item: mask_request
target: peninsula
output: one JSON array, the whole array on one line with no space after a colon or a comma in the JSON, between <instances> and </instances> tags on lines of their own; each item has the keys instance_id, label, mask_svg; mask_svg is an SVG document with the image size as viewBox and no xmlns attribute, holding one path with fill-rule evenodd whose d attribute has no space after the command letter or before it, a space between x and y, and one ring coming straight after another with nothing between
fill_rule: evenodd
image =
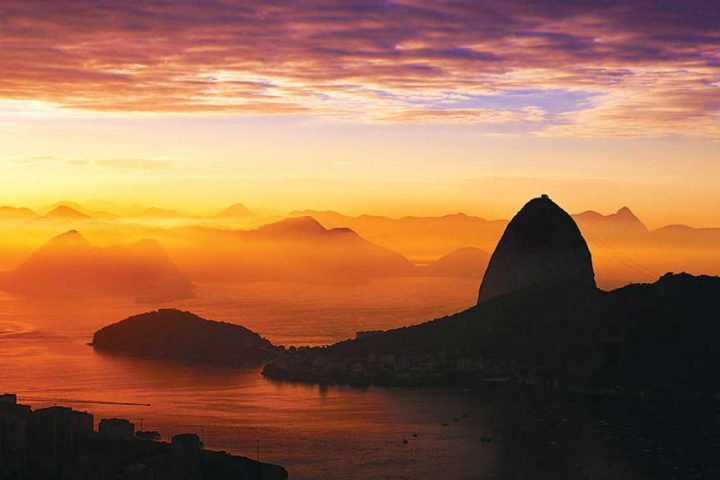
<instances>
[{"instance_id":1,"label":"peninsula","mask_svg":"<svg viewBox=\"0 0 720 480\"><path fill-rule=\"evenodd\" d=\"M291 349L264 367L263 375L277 379L330 383L468 387L483 382L506 382L541 385L562 385L598 389L654 390L720 392L720 382L714 374L720 366L720 354L715 344L720 335L719 277L666 274L655 283L631 285L606 293L595 286L592 262L587 246L572 218L545 195L530 201L509 224L489 263L480 291L478 304L463 312L418 325L365 335L327 347Z\"/></svg>"}]
</instances>

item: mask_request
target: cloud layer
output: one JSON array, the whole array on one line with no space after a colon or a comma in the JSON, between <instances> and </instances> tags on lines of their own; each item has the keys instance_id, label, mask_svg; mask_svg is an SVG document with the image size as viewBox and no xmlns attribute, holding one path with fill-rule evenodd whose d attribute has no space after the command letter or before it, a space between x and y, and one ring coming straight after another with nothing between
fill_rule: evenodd
<instances>
[{"instance_id":1,"label":"cloud layer","mask_svg":"<svg viewBox=\"0 0 720 480\"><path fill-rule=\"evenodd\" d=\"M0 3L0 99L44 101L67 108L103 111L144 112L320 115L346 121L397 123L434 123L500 125L544 135L603 136L649 136L675 134L720 137L720 8L716 0L627 1L541 0L527 2L502 0L414 1L312 0L308 1L244 2L221 0L120 0L109 2L28 0Z\"/></svg>"}]
</instances>

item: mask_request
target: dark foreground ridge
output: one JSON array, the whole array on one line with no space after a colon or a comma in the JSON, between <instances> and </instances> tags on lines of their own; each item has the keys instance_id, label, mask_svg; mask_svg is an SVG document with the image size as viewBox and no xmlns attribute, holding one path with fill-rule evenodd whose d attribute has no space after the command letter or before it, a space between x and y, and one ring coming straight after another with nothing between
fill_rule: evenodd
<instances>
[{"instance_id":1,"label":"dark foreground ridge","mask_svg":"<svg viewBox=\"0 0 720 480\"><path fill-rule=\"evenodd\" d=\"M122 419L102 419L99 424L99 431L95 431L93 415L66 407L56 406L33 411L29 406L17 404L16 395L6 394L0 397L0 479L56 480L102 479L107 480L180 480L221 480L225 479L244 480L285 480L289 475L284 468L221 452L204 450L198 435L190 433L173 436L170 444L153 439L159 439L159 432L135 432L133 423Z\"/></svg>"},{"instance_id":2,"label":"dark foreground ridge","mask_svg":"<svg viewBox=\"0 0 720 480\"><path fill-rule=\"evenodd\" d=\"M136 315L98 330L93 337L92 346L98 350L122 352L138 355L224 365L257 365L275 356L279 350L266 339L244 327L228 323L206 320L190 312L173 309L159 309L161 310Z\"/></svg>"},{"instance_id":3,"label":"dark foreground ridge","mask_svg":"<svg viewBox=\"0 0 720 480\"><path fill-rule=\"evenodd\" d=\"M631 285L611 292L578 288L571 284L529 287L484 302L463 312L419 325L377 333L323 348L292 349L266 366L263 373L270 378L328 383L434 386L472 386L485 381L548 385L559 384L588 387L642 390L720 391L720 380L715 373L720 369L720 350L715 347L720 334L720 307L716 300L720 294L720 277L667 274L654 284Z\"/></svg>"}]
</instances>

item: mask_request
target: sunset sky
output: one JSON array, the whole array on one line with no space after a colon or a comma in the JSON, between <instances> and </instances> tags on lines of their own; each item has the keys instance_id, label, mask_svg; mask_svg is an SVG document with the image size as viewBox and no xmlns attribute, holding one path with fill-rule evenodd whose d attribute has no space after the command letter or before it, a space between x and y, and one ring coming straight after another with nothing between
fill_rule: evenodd
<instances>
[{"instance_id":1,"label":"sunset sky","mask_svg":"<svg viewBox=\"0 0 720 480\"><path fill-rule=\"evenodd\" d=\"M280 212L308 208L394 215L463 212L491 218L507 218L528 198L546 192L571 212L593 208L607 214L627 204L652 227L668 223L720 226L720 12L716 0L600 1L378 1L334 0L286 2L182 1L24 1L0 3L0 204L42 206L63 199L154 205L198 212L216 210L236 201Z\"/></svg>"}]
</instances>

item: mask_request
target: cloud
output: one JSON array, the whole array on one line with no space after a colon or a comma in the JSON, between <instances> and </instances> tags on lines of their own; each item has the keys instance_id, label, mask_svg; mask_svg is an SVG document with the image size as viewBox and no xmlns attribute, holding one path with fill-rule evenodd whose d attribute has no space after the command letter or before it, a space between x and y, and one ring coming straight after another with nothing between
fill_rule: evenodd
<instances>
[{"instance_id":1,"label":"cloud","mask_svg":"<svg viewBox=\"0 0 720 480\"><path fill-rule=\"evenodd\" d=\"M36 156L25 156L12 158L10 159L18 163L45 163L65 165L81 167L105 167L129 169L144 170L153 170L167 168L172 163L168 160L162 159L132 158L102 159L68 158L50 156L38 155Z\"/></svg>"},{"instance_id":2,"label":"cloud","mask_svg":"<svg viewBox=\"0 0 720 480\"><path fill-rule=\"evenodd\" d=\"M92 164L99 166L106 166L120 168L130 169L151 170L167 168L170 164L170 162L166 160L152 159L104 159L102 160L95 160Z\"/></svg>"},{"instance_id":3,"label":"cloud","mask_svg":"<svg viewBox=\"0 0 720 480\"><path fill-rule=\"evenodd\" d=\"M641 136L679 134L720 137L717 122L720 93L720 8L715 0L620 1L538 0L530 3L501 0L422 1L418 0L314 0L277 2L122 0L111 2L30 0L0 3L3 25L0 37L0 99L44 101L64 108L114 112L272 114L303 114L366 122L480 123L505 122L529 123L537 134L549 135ZM496 105L464 105L447 98L500 98ZM533 91L520 100L511 96Z\"/></svg>"}]
</instances>

